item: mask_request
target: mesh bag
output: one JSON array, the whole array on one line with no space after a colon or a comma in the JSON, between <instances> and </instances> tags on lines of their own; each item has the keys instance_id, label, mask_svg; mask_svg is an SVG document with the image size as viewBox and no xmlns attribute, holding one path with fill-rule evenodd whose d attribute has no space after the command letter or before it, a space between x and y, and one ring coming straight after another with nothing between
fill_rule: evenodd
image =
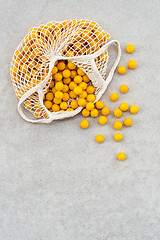
<instances>
[{"instance_id":1,"label":"mesh bag","mask_svg":"<svg viewBox=\"0 0 160 240\"><path fill-rule=\"evenodd\" d=\"M79 107L73 111L68 111L50 112L45 106L43 102L43 98L52 80L52 70L57 60L69 60L75 64L84 71L91 81L95 89L96 102L102 96L113 76L114 71L118 64L121 56L121 51L119 43L115 40L109 41L110 35L99 26L96 22L84 20L70 20L66 21L58 22L53 21L38 27L31 28L28 34L23 39L14 53L10 69L12 81L16 94L19 99L18 110L21 116L26 120L32 122L41 122L48 123L53 120L66 118L74 116L82 110L82 107ZM107 63L109 58L107 48L114 42L118 48L118 54L114 64L109 73L107 79L106 76ZM25 113L24 108L31 112L36 118L33 121L33 117L29 117Z\"/></svg>"}]
</instances>

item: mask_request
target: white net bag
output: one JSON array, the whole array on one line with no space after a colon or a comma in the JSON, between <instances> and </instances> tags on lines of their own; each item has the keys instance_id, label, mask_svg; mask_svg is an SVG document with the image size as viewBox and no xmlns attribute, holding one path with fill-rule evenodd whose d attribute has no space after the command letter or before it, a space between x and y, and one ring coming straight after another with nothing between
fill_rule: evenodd
<instances>
[{"instance_id":1,"label":"white net bag","mask_svg":"<svg viewBox=\"0 0 160 240\"><path fill-rule=\"evenodd\" d=\"M96 22L84 20L70 20L66 21L58 22L53 21L44 25L30 29L29 33L23 39L14 53L10 70L12 81L16 94L19 99L18 108L19 113L26 121L33 122L39 122L48 123L57 119L62 119L75 116L77 114L81 111L83 107L78 107L72 111L53 111L45 106L43 99L48 90L51 83L54 79L53 72L53 68L60 60L72 62L86 74L90 80L90 84L94 85L96 99L95 101L99 100L106 89L113 76L115 70L119 62L121 55L121 51L119 42L115 40L109 41L110 35L97 24ZM109 73L106 79L106 73L108 58L108 47L115 42L118 49L118 54L114 64ZM36 118L28 117L25 112L24 108L31 112ZM68 106L72 100L68 98L67 102Z\"/></svg>"}]
</instances>

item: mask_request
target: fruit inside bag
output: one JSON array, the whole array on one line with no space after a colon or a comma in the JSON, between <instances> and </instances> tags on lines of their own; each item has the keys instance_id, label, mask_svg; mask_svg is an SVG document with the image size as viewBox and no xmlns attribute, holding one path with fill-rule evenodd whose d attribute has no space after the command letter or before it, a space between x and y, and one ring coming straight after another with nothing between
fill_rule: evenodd
<instances>
[{"instance_id":1,"label":"fruit inside bag","mask_svg":"<svg viewBox=\"0 0 160 240\"><path fill-rule=\"evenodd\" d=\"M54 120L72 117L81 111L87 102L87 97L93 98L93 103L100 99L112 78L114 71L120 61L121 52L119 43L115 40L109 41L110 35L99 26L96 22L84 20L68 20L70 21L56 22L51 22L45 25L42 25L36 28L32 28L19 45L17 49L14 53L10 71L13 85L17 96L19 99L18 110L21 116L26 120L32 122L41 122L48 123ZM106 73L108 58L108 53L107 49L112 43L116 43L118 50L117 58L106 80ZM36 121L26 116L23 110L24 107L32 113L36 117Z\"/></svg>"}]
</instances>

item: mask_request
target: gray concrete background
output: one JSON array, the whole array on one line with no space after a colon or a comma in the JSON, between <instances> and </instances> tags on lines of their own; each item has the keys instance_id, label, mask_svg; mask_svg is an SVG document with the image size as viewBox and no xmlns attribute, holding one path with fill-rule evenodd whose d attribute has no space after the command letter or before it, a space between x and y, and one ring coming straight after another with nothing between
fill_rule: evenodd
<instances>
[{"instance_id":1,"label":"gray concrete background","mask_svg":"<svg viewBox=\"0 0 160 240\"><path fill-rule=\"evenodd\" d=\"M160 240L160 153L159 149L160 117L159 102L160 80L160 32L159 28L160 18L160 0L150 0L129 1L107 0L76 0L66 1L42 0L30 1L16 0L12 1L0 0L0 14L1 18L0 29L0 64L1 68L0 73L0 161L0 240L119 240ZM133 116L133 127L121 131L124 136L123 142L118 143L114 142L113 137L115 131L112 126L114 120L113 113L108 118L107 126L99 126L96 119L90 119L90 128L85 131L79 128L79 123L83 116L79 115L74 118L45 125L36 125L25 122L19 115L17 111L17 101L10 78L9 69L12 55L15 49L30 27L53 20L73 19L71 18L85 18L96 21L110 33L112 38L120 41L122 48L122 55L121 64L126 65L129 59L136 59L138 64L137 69L128 71L125 76L120 76L116 73L103 98L106 105L113 109L119 106L120 102L126 101L130 104L137 104L140 110L138 114ZM119 94L119 100L115 104L109 101L110 93L119 91L119 86L125 82L129 87L129 91L126 95ZM94 142L94 136L99 133L105 134L105 142L101 145ZM125 53L125 46L129 43L133 43L136 49L134 53L130 55ZM126 161L122 162L116 160L116 154L123 150L127 156ZM123 119L130 113L125 113Z\"/></svg>"}]
</instances>

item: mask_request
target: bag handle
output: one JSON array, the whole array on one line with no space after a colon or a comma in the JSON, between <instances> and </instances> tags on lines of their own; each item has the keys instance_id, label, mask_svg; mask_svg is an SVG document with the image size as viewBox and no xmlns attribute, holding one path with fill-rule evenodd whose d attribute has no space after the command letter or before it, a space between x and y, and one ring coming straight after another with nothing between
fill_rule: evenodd
<instances>
[{"instance_id":1,"label":"bag handle","mask_svg":"<svg viewBox=\"0 0 160 240\"><path fill-rule=\"evenodd\" d=\"M29 118L25 115L23 111L24 110L24 106L23 108L22 103L18 104L18 111L22 118L28 122L35 123L48 123L52 122L52 119L48 118L47 120L47 118L41 119L37 119L33 120Z\"/></svg>"},{"instance_id":2,"label":"bag handle","mask_svg":"<svg viewBox=\"0 0 160 240\"><path fill-rule=\"evenodd\" d=\"M110 41L103 46L97 51L94 53L90 55L77 56L71 57L67 57L57 56L56 60L61 60L59 59L68 60L77 60L75 61L90 60L96 58L107 50L107 49L111 44L116 43L118 48L118 56L122 57L121 56L121 50L119 42L116 40L112 40Z\"/></svg>"},{"instance_id":3,"label":"bag handle","mask_svg":"<svg viewBox=\"0 0 160 240\"><path fill-rule=\"evenodd\" d=\"M106 79L105 78L105 82L101 90L97 95L97 97L98 101L106 89L108 85L111 81L113 77L114 72L119 63L121 56L121 50L120 43L116 40L112 40L103 47L102 48L103 48L101 52L101 49L99 51L100 56L111 44L115 43L117 45L117 49L118 51L116 59Z\"/></svg>"},{"instance_id":4,"label":"bag handle","mask_svg":"<svg viewBox=\"0 0 160 240\"><path fill-rule=\"evenodd\" d=\"M121 48L119 42L116 40L112 40L114 41L109 42L108 46L106 47L108 47L113 43L115 43L117 45L117 49L118 51L116 59L108 75L108 76L105 81L105 84L109 84L113 76L115 70L119 63L121 56Z\"/></svg>"}]
</instances>

